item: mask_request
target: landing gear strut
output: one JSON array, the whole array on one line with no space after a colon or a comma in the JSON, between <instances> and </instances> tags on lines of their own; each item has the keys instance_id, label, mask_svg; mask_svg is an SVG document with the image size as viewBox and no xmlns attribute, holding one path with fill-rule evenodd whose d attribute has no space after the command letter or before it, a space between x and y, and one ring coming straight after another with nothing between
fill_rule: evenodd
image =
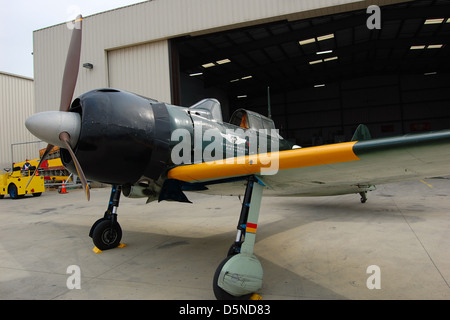
<instances>
[{"instance_id":1,"label":"landing gear strut","mask_svg":"<svg viewBox=\"0 0 450 320\"><path fill-rule=\"evenodd\" d=\"M361 203L365 203L367 200L367 191L363 191L365 192L361 192L359 193L361 197L360 199Z\"/></svg>"},{"instance_id":2,"label":"landing gear strut","mask_svg":"<svg viewBox=\"0 0 450 320\"><path fill-rule=\"evenodd\" d=\"M121 192L121 186L113 185L112 188L110 199L108 206L103 218L96 221L91 228L89 235L93 240L94 244L98 249L102 250L106 250L111 249L117 247L120 243L122 236L122 230L117 220L117 209L119 205L120 196Z\"/></svg>"},{"instance_id":3,"label":"landing gear strut","mask_svg":"<svg viewBox=\"0 0 450 320\"><path fill-rule=\"evenodd\" d=\"M213 283L213 289L215 296L218 300L241 299L248 299L256 291L262 288L263 269L259 261L253 253L254 248L261 201L264 185L254 176L250 176L248 181L237 229L238 229L236 239L228 252L227 258L219 264L214 276Z\"/></svg>"}]
</instances>

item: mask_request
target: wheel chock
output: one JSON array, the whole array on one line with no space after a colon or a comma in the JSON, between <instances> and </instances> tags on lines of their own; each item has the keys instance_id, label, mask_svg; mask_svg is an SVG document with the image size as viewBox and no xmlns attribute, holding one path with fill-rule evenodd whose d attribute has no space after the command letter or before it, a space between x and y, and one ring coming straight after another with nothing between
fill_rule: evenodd
<instances>
[{"instance_id":1,"label":"wheel chock","mask_svg":"<svg viewBox=\"0 0 450 320\"><path fill-rule=\"evenodd\" d=\"M249 300L263 300L262 296L256 293L254 293L250 296Z\"/></svg>"},{"instance_id":2,"label":"wheel chock","mask_svg":"<svg viewBox=\"0 0 450 320\"><path fill-rule=\"evenodd\" d=\"M97 254L100 253L104 252L103 251L99 249L95 246L93 249L93 252Z\"/></svg>"},{"instance_id":3,"label":"wheel chock","mask_svg":"<svg viewBox=\"0 0 450 320\"><path fill-rule=\"evenodd\" d=\"M97 253L101 253L104 252L95 246L92 250L93 252L99 254ZM127 245L123 243L118 243L120 244L116 247L118 248L122 248L127 247Z\"/></svg>"}]
</instances>

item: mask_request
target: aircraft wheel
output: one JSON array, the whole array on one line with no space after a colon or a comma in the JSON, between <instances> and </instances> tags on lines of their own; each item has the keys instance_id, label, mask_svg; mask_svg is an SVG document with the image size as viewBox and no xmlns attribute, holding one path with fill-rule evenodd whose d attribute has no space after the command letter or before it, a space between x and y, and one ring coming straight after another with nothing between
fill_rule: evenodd
<instances>
[{"instance_id":1,"label":"aircraft wheel","mask_svg":"<svg viewBox=\"0 0 450 320\"><path fill-rule=\"evenodd\" d=\"M232 256L239 253L240 251L240 246L237 246L234 242L230 247L227 253L227 257Z\"/></svg>"},{"instance_id":2,"label":"aircraft wheel","mask_svg":"<svg viewBox=\"0 0 450 320\"><path fill-rule=\"evenodd\" d=\"M111 249L117 247L120 243L122 236L122 230L118 222L112 222L109 220L103 220L98 223L93 231L92 237L94 244L98 249L102 250L106 250Z\"/></svg>"},{"instance_id":3,"label":"aircraft wheel","mask_svg":"<svg viewBox=\"0 0 450 320\"><path fill-rule=\"evenodd\" d=\"M8 189L8 192L12 200L13 199L18 199L22 197L18 195L18 190L16 185L15 184L11 184Z\"/></svg>"},{"instance_id":4,"label":"aircraft wheel","mask_svg":"<svg viewBox=\"0 0 450 320\"><path fill-rule=\"evenodd\" d=\"M218 284L218 280L223 267L227 261L233 257L235 255L230 255L219 264L218 268L217 268L213 278L213 288L214 294L217 300L249 300L252 294L248 294L241 296L234 296L230 294L221 288Z\"/></svg>"},{"instance_id":5,"label":"aircraft wheel","mask_svg":"<svg viewBox=\"0 0 450 320\"><path fill-rule=\"evenodd\" d=\"M89 237L93 238L93 234L95 229L98 225L100 223L103 221L107 220L110 221L110 219L104 217L99 219L92 225L92 226L89 233Z\"/></svg>"}]
</instances>

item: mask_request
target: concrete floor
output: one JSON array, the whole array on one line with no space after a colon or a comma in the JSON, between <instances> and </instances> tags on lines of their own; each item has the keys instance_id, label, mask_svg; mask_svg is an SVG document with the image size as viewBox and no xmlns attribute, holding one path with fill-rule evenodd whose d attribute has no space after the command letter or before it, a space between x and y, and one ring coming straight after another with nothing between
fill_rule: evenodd
<instances>
[{"instance_id":1,"label":"concrete floor","mask_svg":"<svg viewBox=\"0 0 450 320\"><path fill-rule=\"evenodd\" d=\"M88 233L93 222L103 216L109 198L110 188L91 189L91 201L87 202L80 190L71 190L65 195L50 190L38 198L29 197L18 200L0 199L0 299L190 299L194 300L213 299L212 279L217 266L225 258L227 250L233 241L240 209L240 200L236 197L207 196L196 193L187 193L193 204L165 202L145 205L145 199L129 199L122 197L119 209L119 221L123 230L122 241L128 246L97 254L92 251L93 245ZM449 177L380 186L370 194L367 204L361 204L358 195L317 198L263 198L255 252L264 267L264 284L259 293L265 300L322 299L450 299L450 182ZM81 269L81 289L68 289L66 282L70 275L66 268L75 264ZM365 282L372 274L366 270L371 265L379 266L381 288L369 290Z\"/></svg>"}]
</instances>

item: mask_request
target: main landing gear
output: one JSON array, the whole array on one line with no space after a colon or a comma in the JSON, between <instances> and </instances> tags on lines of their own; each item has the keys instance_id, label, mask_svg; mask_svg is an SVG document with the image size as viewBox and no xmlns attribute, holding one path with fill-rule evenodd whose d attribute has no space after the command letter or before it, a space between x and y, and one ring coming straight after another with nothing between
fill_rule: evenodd
<instances>
[{"instance_id":1,"label":"main landing gear","mask_svg":"<svg viewBox=\"0 0 450 320\"><path fill-rule=\"evenodd\" d=\"M227 258L220 263L215 273L213 281L213 290L216 298L219 300L249 299L253 293L262 288L263 269L261 264L253 253L254 248L261 201L264 185L255 176L251 176L248 180L237 229L238 229L236 239L228 252Z\"/></svg>"},{"instance_id":2,"label":"main landing gear","mask_svg":"<svg viewBox=\"0 0 450 320\"><path fill-rule=\"evenodd\" d=\"M366 203L367 199L367 191L363 191L365 192L361 192L359 193L361 197L360 200L361 203Z\"/></svg>"},{"instance_id":3,"label":"main landing gear","mask_svg":"<svg viewBox=\"0 0 450 320\"><path fill-rule=\"evenodd\" d=\"M108 206L103 218L96 221L91 228L89 235L93 240L94 244L98 249L102 250L106 250L114 248L119 246L122 235L122 230L117 220L117 209L119 205L120 196L121 192L121 186L113 185L112 188L110 199Z\"/></svg>"}]
</instances>

